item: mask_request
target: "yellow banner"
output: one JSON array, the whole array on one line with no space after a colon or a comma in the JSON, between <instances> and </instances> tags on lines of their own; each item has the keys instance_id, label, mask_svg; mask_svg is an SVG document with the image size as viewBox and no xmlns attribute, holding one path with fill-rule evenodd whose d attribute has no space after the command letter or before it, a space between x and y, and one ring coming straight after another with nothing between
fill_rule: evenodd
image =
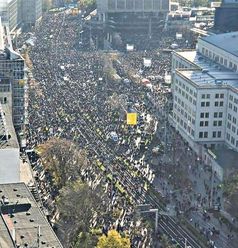
<instances>
[{"instance_id":1,"label":"yellow banner","mask_svg":"<svg viewBox=\"0 0 238 248\"><path fill-rule=\"evenodd\" d=\"M127 125L137 125L137 113L127 113Z\"/></svg>"}]
</instances>

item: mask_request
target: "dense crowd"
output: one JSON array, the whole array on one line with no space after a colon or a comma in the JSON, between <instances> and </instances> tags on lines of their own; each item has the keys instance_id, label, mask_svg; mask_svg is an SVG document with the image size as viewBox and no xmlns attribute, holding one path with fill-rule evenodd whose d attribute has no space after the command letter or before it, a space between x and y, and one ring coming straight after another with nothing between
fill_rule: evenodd
<instances>
[{"instance_id":1,"label":"dense crowd","mask_svg":"<svg viewBox=\"0 0 238 248\"><path fill-rule=\"evenodd\" d=\"M53 137L65 138L74 141L79 147L87 150L89 159L92 165L87 171L82 171L82 178L90 184L102 183L109 201L108 211L112 209L119 211L117 218L96 220L95 225L100 226L104 232L112 228L130 233L133 247L147 247L151 244L150 231L143 225L139 225L133 220L135 204L143 203L144 189L153 183L165 196L168 203L174 203L177 214L209 205L212 190L214 190L215 202L220 205L219 187L212 189L208 182L204 180L205 195L200 195L193 191L197 181L189 179L189 173L199 177L199 162L195 154L189 150L188 146L168 123L166 114L162 113L162 106L166 104L170 93L164 85L163 77L170 71L170 55L159 50L125 53L117 56L117 62L112 65L122 80L118 81L109 80L104 69L106 60L111 60L111 55L98 51L84 52L78 50L78 46L80 29L78 17L72 16L66 12L51 14L44 16L42 23L35 31L36 41L30 52L30 56L33 64L33 71L29 92L29 116L27 148L32 149ZM57 189L50 183L49 176L42 166L39 159L35 164L34 169L44 206L48 209L52 221L54 221L57 211L55 200ZM126 112L137 112L139 117L137 126L127 126L126 121ZM174 37L168 32L162 48L168 48ZM159 143L164 149L162 153L155 156L152 151ZM143 64L143 58L150 58L153 66L146 68ZM151 89L141 82L143 78L150 79ZM139 82L134 83L130 73L139 75ZM154 105L153 98L160 102L160 108ZM143 44L137 44L137 48L144 48ZM125 197L128 191L131 197ZM138 232L132 233L138 226ZM156 159L156 166L151 162ZM159 74L160 78L154 78Z\"/></svg>"}]
</instances>

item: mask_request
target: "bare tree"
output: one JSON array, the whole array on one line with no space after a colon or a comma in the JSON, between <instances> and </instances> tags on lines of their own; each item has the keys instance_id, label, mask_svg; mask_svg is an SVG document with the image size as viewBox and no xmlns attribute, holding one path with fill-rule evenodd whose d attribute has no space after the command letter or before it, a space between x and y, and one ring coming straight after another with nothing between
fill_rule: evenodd
<instances>
[{"instance_id":1,"label":"bare tree","mask_svg":"<svg viewBox=\"0 0 238 248\"><path fill-rule=\"evenodd\" d=\"M39 146L37 149L41 157L42 162L44 167L51 173L54 182L58 188L62 188L68 180L73 180L77 179L80 175L81 169L88 166L88 161L86 151L78 149L77 145L71 141L64 139L54 138Z\"/></svg>"}]
</instances>

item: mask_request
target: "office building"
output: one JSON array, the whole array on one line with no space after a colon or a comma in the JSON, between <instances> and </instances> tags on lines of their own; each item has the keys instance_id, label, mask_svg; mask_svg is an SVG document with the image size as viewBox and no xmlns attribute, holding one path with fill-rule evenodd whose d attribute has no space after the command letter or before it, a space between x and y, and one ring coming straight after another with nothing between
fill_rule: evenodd
<instances>
[{"instance_id":1,"label":"office building","mask_svg":"<svg viewBox=\"0 0 238 248\"><path fill-rule=\"evenodd\" d=\"M174 52L172 60L173 80L173 123L176 128L187 141L201 144L212 148L225 145L238 152L238 54L236 46L238 41L238 32L210 36L199 39L197 51L186 51Z\"/></svg>"},{"instance_id":2,"label":"office building","mask_svg":"<svg viewBox=\"0 0 238 248\"><path fill-rule=\"evenodd\" d=\"M238 4L237 0L223 0L221 6L217 8L216 7L215 18L215 27L217 30L224 31L238 31Z\"/></svg>"},{"instance_id":3,"label":"office building","mask_svg":"<svg viewBox=\"0 0 238 248\"><path fill-rule=\"evenodd\" d=\"M23 26L25 27L29 27L33 26L41 19L42 15L42 0L19 0L21 4L20 5L21 8L20 11L19 15L21 16L21 21Z\"/></svg>"},{"instance_id":4,"label":"office building","mask_svg":"<svg viewBox=\"0 0 238 248\"><path fill-rule=\"evenodd\" d=\"M3 105L6 104L10 107L12 114L13 119L13 123L16 129L19 130L21 129L24 123L24 108L25 86L24 59L20 54L13 50L11 39L9 31L7 27L1 24L1 18L0 20L0 101Z\"/></svg>"},{"instance_id":5,"label":"office building","mask_svg":"<svg viewBox=\"0 0 238 248\"><path fill-rule=\"evenodd\" d=\"M7 248L16 247L39 247L44 248L48 247L61 248L63 247L57 237L47 219L43 213L41 209L42 209L37 203L31 193L27 187L24 183L10 183L8 184L0 184L0 243L0 247L9 247Z\"/></svg>"},{"instance_id":6,"label":"office building","mask_svg":"<svg viewBox=\"0 0 238 248\"><path fill-rule=\"evenodd\" d=\"M10 31L12 31L16 29L19 23L18 22L18 0L1 0L0 3L0 15L3 24L9 27Z\"/></svg>"},{"instance_id":7,"label":"office building","mask_svg":"<svg viewBox=\"0 0 238 248\"><path fill-rule=\"evenodd\" d=\"M42 0L1 0L0 3L0 16L4 25L9 28L10 32L14 32L17 28L22 27L29 27L33 26L41 19L42 15Z\"/></svg>"}]
</instances>

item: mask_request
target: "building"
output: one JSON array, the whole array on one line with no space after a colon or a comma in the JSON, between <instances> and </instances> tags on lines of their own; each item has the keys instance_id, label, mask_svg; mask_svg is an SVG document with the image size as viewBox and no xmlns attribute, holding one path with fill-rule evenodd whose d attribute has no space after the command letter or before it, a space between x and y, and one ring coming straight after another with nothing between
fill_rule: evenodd
<instances>
[{"instance_id":1,"label":"building","mask_svg":"<svg viewBox=\"0 0 238 248\"><path fill-rule=\"evenodd\" d=\"M1 105L0 103L0 183L15 183L20 181L20 162L19 147L14 127L13 128L12 120L11 111L8 105Z\"/></svg>"},{"instance_id":2,"label":"building","mask_svg":"<svg viewBox=\"0 0 238 248\"><path fill-rule=\"evenodd\" d=\"M20 5L20 11L19 15L21 16L21 21L23 26L25 27L29 27L33 26L41 19L42 15L42 0L19 0L21 4Z\"/></svg>"},{"instance_id":3,"label":"building","mask_svg":"<svg viewBox=\"0 0 238 248\"><path fill-rule=\"evenodd\" d=\"M17 28L22 26L26 27L30 26L29 27L33 26L41 19L42 15L42 0L1 0L0 3L0 16L2 19L2 23L9 28L10 32L14 32Z\"/></svg>"},{"instance_id":4,"label":"building","mask_svg":"<svg viewBox=\"0 0 238 248\"><path fill-rule=\"evenodd\" d=\"M151 37L153 33L157 33L161 31L165 24L166 17L168 13L170 8L170 4L169 0L97 0L97 16L96 21L92 20L93 25L89 26L88 30L94 29L93 34L97 33L96 38L97 47L105 48L112 47L116 49L122 49L118 43L125 48L126 43L134 43L132 38L129 36L135 33Z\"/></svg>"},{"instance_id":5,"label":"building","mask_svg":"<svg viewBox=\"0 0 238 248\"><path fill-rule=\"evenodd\" d=\"M167 0L97 0L97 4L98 10L100 17L101 20L105 20L107 17L105 16L111 13L141 13L150 13L148 12L153 13L166 12L166 14L169 10L169 1Z\"/></svg>"},{"instance_id":6,"label":"building","mask_svg":"<svg viewBox=\"0 0 238 248\"><path fill-rule=\"evenodd\" d=\"M201 159L210 164L217 173L221 180L232 171L238 169L234 157L238 157L238 51L236 47L238 40L238 32L207 36L199 39L196 51L178 51L173 53L172 60L172 81L173 103L173 111L169 118L171 123L179 132ZM232 153L232 162L230 154L225 160L220 156L221 150L223 155ZM230 166L233 166L233 170L231 170Z\"/></svg>"},{"instance_id":7,"label":"building","mask_svg":"<svg viewBox=\"0 0 238 248\"><path fill-rule=\"evenodd\" d=\"M44 248L48 247L61 248L63 247L57 237L47 219L42 211L42 207L38 205L31 193L27 187L24 183L14 183L10 184L0 184L0 247L32 247L30 248L39 247Z\"/></svg>"},{"instance_id":8,"label":"building","mask_svg":"<svg viewBox=\"0 0 238 248\"><path fill-rule=\"evenodd\" d=\"M224 31L238 31L238 4L237 0L223 0L221 6L217 8L216 7L215 18L215 27L217 30Z\"/></svg>"},{"instance_id":9,"label":"building","mask_svg":"<svg viewBox=\"0 0 238 248\"><path fill-rule=\"evenodd\" d=\"M9 27L10 31L12 31L16 29L19 23L18 22L18 0L1 0L0 3L0 17L2 18L2 22Z\"/></svg>"},{"instance_id":10,"label":"building","mask_svg":"<svg viewBox=\"0 0 238 248\"><path fill-rule=\"evenodd\" d=\"M197 51L184 51L174 52L172 60L173 82L173 109L172 118L175 127L188 142L192 144L198 143L210 148L226 145L235 151L238 151L238 51L236 47L238 40L238 32L210 36L199 39L198 44Z\"/></svg>"},{"instance_id":11,"label":"building","mask_svg":"<svg viewBox=\"0 0 238 248\"><path fill-rule=\"evenodd\" d=\"M1 18L0 21L0 103L9 105L12 112L13 120L14 125L17 130L21 129L24 123L24 108L25 86L24 59L20 54L13 50L9 29L5 26L1 24Z\"/></svg>"}]
</instances>

